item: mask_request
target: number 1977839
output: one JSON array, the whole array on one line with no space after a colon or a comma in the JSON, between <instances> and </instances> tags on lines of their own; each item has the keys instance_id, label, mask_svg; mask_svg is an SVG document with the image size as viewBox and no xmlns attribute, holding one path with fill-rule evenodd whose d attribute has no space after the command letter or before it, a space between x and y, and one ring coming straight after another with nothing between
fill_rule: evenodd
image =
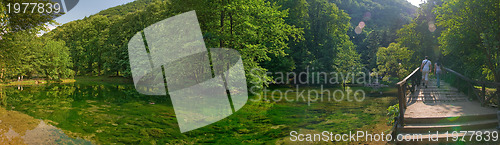
<instances>
[{"instance_id":1,"label":"number 1977839","mask_svg":"<svg viewBox=\"0 0 500 145\"><path fill-rule=\"evenodd\" d=\"M61 10L61 5L58 3L14 3L9 3L6 5L8 9L8 13L52 13L59 13Z\"/></svg>"}]
</instances>

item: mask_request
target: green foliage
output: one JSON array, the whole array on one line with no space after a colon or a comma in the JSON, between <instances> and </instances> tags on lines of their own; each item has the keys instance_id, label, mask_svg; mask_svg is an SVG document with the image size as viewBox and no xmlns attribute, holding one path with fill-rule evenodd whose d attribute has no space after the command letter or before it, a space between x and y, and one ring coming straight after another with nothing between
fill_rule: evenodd
<instances>
[{"instance_id":1,"label":"green foliage","mask_svg":"<svg viewBox=\"0 0 500 145\"><path fill-rule=\"evenodd\" d=\"M133 2L119 6L114 7L100 11L98 14L99 15L110 17L112 19L117 17L126 16L127 14L134 13L138 11L143 10L150 4L158 0L135 0L137 1Z\"/></svg>"},{"instance_id":2,"label":"green foliage","mask_svg":"<svg viewBox=\"0 0 500 145\"><path fill-rule=\"evenodd\" d=\"M379 131L384 130L373 130L374 127L385 124L386 109L394 97L371 97L367 96L366 100L361 102L344 100L340 101L318 101L308 106L306 102L298 100L293 102L283 100L279 102L260 100L255 96L250 96L254 101L249 101L243 108L226 118L201 128L184 133L179 131L174 109L168 97L162 96L150 96L139 94L132 84L103 84L96 81L90 84L78 83L41 85L30 87L25 87L22 91L14 87L0 88L4 94L1 101L4 108L8 108L44 121L60 129L71 138L61 138L62 143L65 139L74 140L88 140L95 144L201 144L205 143L220 144L276 144L280 140L289 140L291 130L301 130L330 131L334 133L343 133L356 130ZM295 93L289 93L287 98L295 98ZM370 88L352 88L365 90L369 92ZM308 88L308 90L320 90L320 88ZM332 92L340 88L329 88ZM282 91L290 88L276 88ZM272 98L271 94L265 95ZM21 130L20 134L27 130Z\"/></svg>"},{"instance_id":3,"label":"green foliage","mask_svg":"<svg viewBox=\"0 0 500 145\"><path fill-rule=\"evenodd\" d=\"M319 72L344 71L344 67L346 71L350 71L352 67L359 67L359 57L354 48L355 47L346 34L350 26L349 23L350 17L333 3L331 3L325 0L301 0L297 1L293 0L276 0L277 3L283 6L282 9L288 10L290 13L290 17L284 20L289 24L301 28L304 32L304 36L302 40L298 42L293 41L289 41L290 47L290 51L286 52L290 55L283 60L287 60L285 64L295 64L290 66L289 69L277 70L280 71L294 70L296 72L304 72L310 69ZM271 60L270 65L265 65L266 68L275 68L273 64L281 63L283 62Z\"/></svg>"},{"instance_id":4,"label":"green foliage","mask_svg":"<svg viewBox=\"0 0 500 145\"><path fill-rule=\"evenodd\" d=\"M0 13L1 11L0 16L0 40L2 40L2 38L3 34L7 32L9 30L7 26L8 21L8 17L7 13L5 13L7 10L8 9L4 6L3 1L0 1Z\"/></svg>"},{"instance_id":5,"label":"green foliage","mask_svg":"<svg viewBox=\"0 0 500 145\"><path fill-rule=\"evenodd\" d=\"M399 104L395 104L397 105L389 106L387 109L387 116L389 116L389 118L387 118L387 123L388 125L392 125L394 122L395 121L394 118L399 116Z\"/></svg>"},{"instance_id":6,"label":"green foliage","mask_svg":"<svg viewBox=\"0 0 500 145\"><path fill-rule=\"evenodd\" d=\"M36 13L38 12L33 13L29 12L25 13L16 13L12 12L12 8L14 3L53 3L55 3L49 0L2 0L0 3L0 9L3 11L0 15L0 29L5 31L0 33L0 36L8 32L9 33L17 32L25 30L35 33L41 30L46 30L45 26L49 23L54 24L53 18L60 16L60 14L54 13ZM8 12L6 5L10 3L11 5L11 13ZM27 9L31 10L33 7L33 5L27 5ZM2 23L7 21L9 23Z\"/></svg>"},{"instance_id":7,"label":"green foliage","mask_svg":"<svg viewBox=\"0 0 500 145\"><path fill-rule=\"evenodd\" d=\"M443 6L436 9L437 21L438 26L443 27L444 29L439 40L443 54L445 55L446 60L453 60L453 61L445 63L450 67L469 77L493 80L500 83L499 65L500 63L500 29L497 24L500 20L500 2L496 0L457 0L455 1L446 1L441 5Z\"/></svg>"},{"instance_id":8,"label":"green foliage","mask_svg":"<svg viewBox=\"0 0 500 145\"><path fill-rule=\"evenodd\" d=\"M129 11L126 16L111 16L121 12L104 12L81 20L68 23L52 31L50 37L66 41L66 45L70 48L74 64L74 69L77 75L100 75L105 74L130 75L130 70L128 62L127 45L128 41L134 34L148 26L166 18L188 11L196 10L207 48L220 48L227 47L235 49L241 53L245 69L249 82L254 82L258 79L270 80L264 74L267 69L261 67L260 63L271 60L271 56L281 57L286 55L284 50L289 47L287 42L301 37L301 30L285 23L288 12L279 10L277 5L261 0L245 1L247 0L211 2L202 0L174 1L169 2L161 1L155 1L148 4L145 9L136 11L124 9L119 11ZM128 7L137 3L146 3L141 1L131 3L122 7ZM253 69L259 71L254 73L257 77L248 73Z\"/></svg>"},{"instance_id":9,"label":"green foliage","mask_svg":"<svg viewBox=\"0 0 500 145\"><path fill-rule=\"evenodd\" d=\"M74 21L62 26L52 31L48 35L52 38L65 41L67 46L70 48L71 56L72 60L75 64L73 69L77 75L87 74L91 74L100 75L104 69L104 65L110 65L114 63L109 57L109 53L113 53L110 47L107 43L109 36L110 38L108 25L110 24L109 19L104 16L96 15L83 20Z\"/></svg>"},{"instance_id":10,"label":"green foliage","mask_svg":"<svg viewBox=\"0 0 500 145\"><path fill-rule=\"evenodd\" d=\"M343 46L338 48L338 52L335 61L335 67L336 71L345 75L349 73L355 74L359 72L362 72L363 65L361 63L360 59L360 55L356 52L354 44L351 42L345 42ZM344 77L340 77L344 83L349 83L344 81L346 81ZM354 80L348 79L349 81L353 81Z\"/></svg>"},{"instance_id":11,"label":"green foliage","mask_svg":"<svg viewBox=\"0 0 500 145\"><path fill-rule=\"evenodd\" d=\"M381 36L382 36L381 33L383 32L374 30L370 32L369 32L364 40L360 44L357 49L361 56L362 62L364 64L369 68L367 69L377 68L377 63L376 65L377 59L376 54L378 50L378 48L382 46L381 42L384 42Z\"/></svg>"},{"instance_id":12,"label":"green foliage","mask_svg":"<svg viewBox=\"0 0 500 145\"><path fill-rule=\"evenodd\" d=\"M396 33L404 24L408 24L414 16L417 8L405 0L331 0L330 2L334 3L351 17L350 23L351 25L349 30L347 33L354 44L358 53L361 54L361 63L369 70L377 67L376 53L379 47L388 47L390 43L394 42L397 37ZM361 32L356 34L355 30L362 21L365 26L357 29Z\"/></svg>"},{"instance_id":13,"label":"green foliage","mask_svg":"<svg viewBox=\"0 0 500 145\"><path fill-rule=\"evenodd\" d=\"M216 8L221 11L215 11L204 6L195 7L194 9L201 14L203 14L199 20L202 24L202 29L205 35L210 34L215 35L204 40L208 47L228 47L238 50L242 56L245 69L247 76L247 80L255 80L256 78L250 74L250 70L254 69L262 72L256 72L258 75L264 73L267 69L260 66L260 63L271 60L271 56L281 57L286 55L285 51L288 47L288 41L293 41L301 36L301 31L293 26L286 24L284 18L288 17L288 12L279 10L279 6L263 0L235 0L228 2L212 3L212 8ZM259 78L269 79L266 75ZM253 84L260 87L263 84ZM186 3L185 1L177 3Z\"/></svg>"},{"instance_id":14,"label":"green foliage","mask_svg":"<svg viewBox=\"0 0 500 145\"><path fill-rule=\"evenodd\" d=\"M65 46L65 42L63 41L57 41L48 39L44 43L41 53L41 55L45 58L39 59L44 61L46 62L42 62L40 68L46 72L41 72L50 80L57 80L65 78L72 78L74 74L73 70L69 69L74 66L69 55L69 49Z\"/></svg>"},{"instance_id":15,"label":"green foliage","mask_svg":"<svg viewBox=\"0 0 500 145\"><path fill-rule=\"evenodd\" d=\"M388 2L373 2L369 1L357 2L347 2L319 0L274 0L273 3L264 0L240 1L222 1L212 2L200 0L179 1L141 0L106 10L82 20L71 22L59 27L48 34L49 37L64 40L70 49L72 60L74 62L73 69L77 75L103 75L130 76L130 70L128 62L127 42L135 33L154 23L177 14L196 9L207 47L227 47L236 49L242 54L248 82L257 82L259 87L272 79L264 74L268 71L275 72L292 71L301 72L313 67L316 71L352 71L361 67L360 60L371 68L376 66L376 50L394 40L394 36L389 36L406 21L399 21L403 16L405 20L411 15L414 8L406 2L395 0L396 4L409 8L411 11L404 11L397 7L390 6ZM367 30L382 29L371 32L360 47L370 50L357 49L353 50L358 42L352 43L347 33L351 33L350 16L343 11L354 12L350 7L357 7L361 13L350 13L356 17L356 25L360 21L367 22ZM373 17L381 16L392 20L366 19L362 11L369 11ZM404 13L401 17L389 11L400 11ZM345 10L339 9L335 3L339 4ZM389 25L392 21L396 25ZM358 53L362 52L361 59Z\"/></svg>"},{"instance_id":16,"label":"green foliage","mask_svg":"<svg viewBox=\"0 0 500 145\"><path fill-rule=\"evenodd\" d=\"M400 44L396 43L391 43L388 48L384 47L380 47L377 53L377 62L379 75L384 76L385 81L389 80L389 77L396 77L403 78L410 73L409 62L411 56L414 52L405 47L402 47Z\"/></svg>"},{"instance_id":17,"label":"green foliage","mask_svg":"<svg viewBox=\"0 0 500 145\"><path fill-rule=\"evenodd\" d=\"M423 4L422 4L418 11L417 17L413 19L411 23L406 25L399 30L397 34L399 38L397 38L398 43L410 50L414 51L413 55L409 58L411 63L409 64L412 70L419 67L422 60L427 56L434 62L440 61L442 62L446 61L442 57L439 47L438 38L441 34L442 28L436 26L435 21L435 14L433 13L436 7L437 7L442 3L438 0L430 0Z\"/></svg>"},{"instance_id":18,"label":"green foliage","mask_svg":"<svg viewBox=\"0 0 500 145\"><path fill-rule=\"evenodd\" d=\"M15 78L22 76L34 77L32 76L46 77L65 78L70 71L62 67L45 68L44 66L49 65L52 56L43 55L49 51L62 51L60 50L45 50L41 48L49 48L51 49L62 48L61 45L43 44L50 40L38 38L36 34L43 30L47 30L47 24L56 24L52 19L60 15L53 13L15 13L13 12L9 13L6 6L8 4L34 2L48 2L48 0L2 0L0 3L0 10L2 11L0 14L0 80ZM57 64L55 65L65 66L70 65L71 61L64 64ZM66 59L61 57L54 56L58 59ZM26 9L30 9L34 6L30 5ZM61 53L65 52L64 48Z\"/></svg>"},{"instance_id":19,"label":"green foliage","mask_svg":"<svg viewBox=\"0 0 500 145\"><path fill-rule=\"evenodd\" d=\"M28 31L22 31L14 33L8 33L0 45L1 53L3 61L0 63L0 67L6 71L2 71L3 79L16 79L23 75L25 79L39 77L46 78L50 80L56 80L65 78L69 78L73 76L73 71L69 68L73 65L69 56L69 50L65 45L64 41L58 41L47 38L41 38Z\"/></svg>"},{"instance_id":20,"label":"green foliage","mask_svg":"<svg viewBox=\"0 0 500 145\"><path fill-rule=\"evenodd\" d=\"M396 30L404 24L409 22L413 16L416 11L416 7L411 4L405 0L331 0L330 2L334 3L341 9L342 9L351 16L351 23L354 27L358 25L359 22L363 21L366 23L366 27L373 30L377 29L378 30L389 29L387 28L395 27Z\"/></svg>"}]
</instances>

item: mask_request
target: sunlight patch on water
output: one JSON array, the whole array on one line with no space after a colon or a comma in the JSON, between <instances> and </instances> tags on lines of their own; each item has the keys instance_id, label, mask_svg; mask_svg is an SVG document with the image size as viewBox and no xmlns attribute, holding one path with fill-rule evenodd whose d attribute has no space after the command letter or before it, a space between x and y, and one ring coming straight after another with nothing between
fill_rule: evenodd
<instances>
[{"instance_id":1,"label":"sunlight patch on water","mask_svg":"<svg viewBox=\"0 0 500 145\"><path fill-rule=\"evenodd\" d=\"M92 144L91 142L80 138L72 138L67 135L60 129L49 124L47 124L42 120L35 119L25 114L20 113L16 111L8 111L3 108L0 108L0 144L34 144L38 145L43 144Z\"/></svg>"}]
</instances>

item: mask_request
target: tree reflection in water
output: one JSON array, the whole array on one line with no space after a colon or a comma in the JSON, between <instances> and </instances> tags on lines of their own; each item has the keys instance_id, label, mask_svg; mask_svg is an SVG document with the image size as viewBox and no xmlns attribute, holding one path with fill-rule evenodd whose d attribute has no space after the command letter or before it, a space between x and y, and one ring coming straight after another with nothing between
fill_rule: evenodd
<instances>
[{"instance_id":1,"label":"tree reflection in water","mask_svg":"<svg viewBox=\"0 0 500 145\"><path fill-rule=\"evenodd\" d=\"M1 94L1 109L5 112L15 113L30 119L23 119L9 118L4 113L0 113L0 120L4 121L8 120L13 123L7 126L2 122L2 129L0 132L3 141L16 141L16 139L30 144L49 143L56 140L60 141L67 140L72 142L79 141L78 144L90 142L82 140L76 138L82 138L98 144L120 143L133 144L142 143L146 142L151 143L164 138L168 135L181 136L175 118L175 114L171 105L169 97L163 96L149 96L141 95L136 92L133 85L86 84L72 83L68 84L54 84L34 86L24 86L22 90L17 88L17 86L2 88ZM28 135L38 140L22 138ZM18 123L17 120L25 120ZM43 130L48 132L39 132Z\"/></svg>"},{"instance_id":2,"label":"tree reflection in water","mask_svg":"<svg viewBox=\"0 0 500 145\"><path fill-rule=\"evenodd\" d=\"M42 120L36 119L32 117L22 113L15 111L10 111L0 107L0 144L59 144L91 144L91 142L77 137L70 137L64 133L65 131L51 125L47 124Z\"/></svg>"}]
</instances>

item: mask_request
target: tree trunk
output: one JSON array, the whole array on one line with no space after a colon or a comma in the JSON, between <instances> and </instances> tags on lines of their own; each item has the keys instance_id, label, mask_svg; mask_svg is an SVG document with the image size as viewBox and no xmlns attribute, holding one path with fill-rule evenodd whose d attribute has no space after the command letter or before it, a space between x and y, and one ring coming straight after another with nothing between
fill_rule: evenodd
<instances>
[{"instance_id":1,"label":"tree trunk","mask_svg":"<svg viewBox=\"0 0 500 145\"><path fill-rule=\"evenodd\" d=\"M98 62L98 67L97 70L98 68L97 75L100 76L101 75L102 63L102 54L101 49L98 49L98 51L99 55L98 53L98 59L97 64Z\"/></svg>"},{"instance_id":2,"label":"tree trunk","mask_svg":"<svg viewBox=\"0 0 500 145\"><path fill-rule=\"evenodd\" d=\"M0 82L3 82L4 76L4 69L2 67L0 75Z\"/></svg>"},{"instance_id":3,"label":"tree trunk","mask_svg":"<svg viewBox=\"0 0 500 145\"><path fill-rule=\"evenodd\" d=\"M498 76L500 73L500 72L499 72L496 70L492 70L494 73L495 82L497 83L500 82L500 76ZM500 92L500 86L496 86L497 92L496 91L497 99L497 105L500 105L500 95L499 90ZM497 106L497 109L500 110L500 106ZM493 95L492 97L494 97Z\"/></svg>"},{"instance_id":4,"label":"tree trunk","mask_svg":"<svg viewBox=\"0 0 500 145\"><path fill-rule=\"evenodd\" d=\"M77 58L73 58L73 69L75 73L75 75L78 75L79 71L78 66L77 64L79 60Z\"/></svg>"},{"instance_id":5,"label":"tree trunk","mask_svg":"<svg viewBox=\"0 0 500 145\"><path fill-rule=\"evenodd\" d=\"M0 86L0 100L2 100L1 103L1 105L5 106L7 105L2 102L4 102L3 99L4 101L3 94L3 90ZM3 69L2 68L2 70L3 70Z\"/></svg>"},{"instance_id":6,"label":"tree trunk","mask_svg":"<svg viewBox=\"0 0 500 145\"><path fill-rule=\"evenodd\" d=\"M97 75L100 76L101 74L101 69L102 65L100 60L98 60L98 64L97 68L98 66L97 71Z\"/></svg>"},{"instance_id":7,"label":"tree trunk","mask_svg":"<svg viewBox=\"0 0 500 145\"><path fill-rule=\"evenodd\" d=\"M222 11L221 9L220 22L221 28L220 32L220 36L223 36L224 26L224 16L225 18L224 14L225 16L224 4L224 0L222 0L221 3ZM223 38L219 37L219 41L220 41L219 47L221 48L225 47L223 45Z\"/></svg>"},{"instance_id":8,"label":"tree trunk","mask_svg":"<svg viewBox=\"0 0 500 145\"><path fill-rule=\"evenodd\" d=\"M99 61L98 63L98 68L97 75L100 76L101 74L101 69L102 65Z\"/></svg>"},{"instance_id":9,"label":"tree trunk","mask_svg":"<svg viewBox=\"0 0 500 145\"><path fill-rule=\"evenodd\" d=\"M233 29L233 21L232 12L229 13L230 19L230 28L231 40L230 47L234 49L234 44Z\"/></svg>"},{"instance_id":10,"label":"tree trunk","mask_svg":"<svg viewBox=\"0 0 500 145\"><path fill-rule=\"evenodd\" d=\"M5 68L4 70L5 66L5 63L1 63L3 64L0 64L0 72L1 70L0 75L0 82L3 82L4 78L4 74Z\"/></svg>"},{"instance_id":11,"label":"tree trunk","mask_svg":"<svg viewBox=\"0 0 500 145\"><path fill-rule=\"evenodd\" d=\"M93 74L93 69L92 64L93 66L93 62L90 58L87 63L88 63L88 74L89 72L92 77Z\"/></svg>"},{"instance_id":12,"label":"tree trunk","mask_svg":"<svg viewBox=\"0 0 500 145\"><path fill-rule=\"evenodd\" d=\"M344 79L343 81L343 89L345 92L346 88L346 83Z\"/></svg>"}]
</instances>

